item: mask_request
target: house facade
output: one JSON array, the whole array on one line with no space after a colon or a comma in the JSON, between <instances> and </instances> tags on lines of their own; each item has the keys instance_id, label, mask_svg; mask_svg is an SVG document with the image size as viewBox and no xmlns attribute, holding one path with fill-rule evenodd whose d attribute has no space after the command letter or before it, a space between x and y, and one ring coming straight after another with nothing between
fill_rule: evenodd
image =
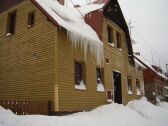
<instances>
[{"instance_id":1,"label":"house facade","mask_svg":"<svg viewBox=\"0 0 168 126\"><path fill-rule=\"evenodd\" d=\"M87 58L86 60L83 51L80 47L75 49L72 46L71 42L67 36L67 30L59 25L49 13L35 0L21 0L16 2L15 1L9 6L5 5L5 1L0 13L0 99L3 100L8 99L19 100L42 101L44 100L51 101L51 108L52 112L65 112L89 110L101 105L109 103L113 101L121 104L125 104L131 100L140 98L144 96L143 87L144 89L143 80L143 71L135 66L135 60L134 62L132 47L129 34L128 29L119 5L116 0L104 1L106 3L102 10L95 11L90 14L93 16L86 15L86 21L96 32L103 43L104 53L104 63L101 67L96 65L95 57L91 54L91 50L87 52ZM100 19L94 21L97 14ZM100 24L95 25L96 21Z\"/></svg>"},{"instance_id":2,"label":"house facade","mask_svg":"<svg viewBox=\"0 0 168 126\"><path fill-rule=\"evenodd\" d=\"M167 98L167 84L168 78L165 76L160 67L153 65L150 64L143 60L144 59L138 58L136 56L136 60L137 59L147 68L143 70L144 81L145 95L150 102L156 104L157 100L157 98L162 101L165 101Z\"/></svg>"}]
</instances>

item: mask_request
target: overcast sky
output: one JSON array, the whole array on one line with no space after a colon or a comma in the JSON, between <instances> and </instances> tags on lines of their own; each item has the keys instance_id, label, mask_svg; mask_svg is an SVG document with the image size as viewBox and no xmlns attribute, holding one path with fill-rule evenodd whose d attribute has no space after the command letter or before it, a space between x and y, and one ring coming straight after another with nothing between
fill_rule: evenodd
<instances>
[{"instance_id":1,"label":"overcast sky","mask_svg":"<svg viewBox=\"0 0 168 126\"><path fill-rule=\"evenodd\" d=\"M129 22L131 18L132 22L132 26L135 28L132 28L132 38L137 42L134 46L134 52L139 51L140 51L142 57L152 63L156 65L161 65L164 70L166 70L166 68L165 64L168 64L168 0L118 0L126 20L128 22ZM153 54L153 59L152 57Z\"/></svg>"}]
</instances>

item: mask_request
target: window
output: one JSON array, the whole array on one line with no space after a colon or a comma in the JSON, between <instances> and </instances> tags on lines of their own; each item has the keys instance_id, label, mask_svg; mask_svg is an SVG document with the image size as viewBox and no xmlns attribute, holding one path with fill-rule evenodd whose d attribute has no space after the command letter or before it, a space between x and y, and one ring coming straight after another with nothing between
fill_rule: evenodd
<instances>
[{"instance_id":1,"label":"window","mask_svg":"<svg viewBox=\"0 0 168 126\"><path fill-rule=\"evenodd\" d=\"M98 68L96 69L97 73L97 91L102 91L103 93L104 89L104 84L103 86L104 80L104 69L102 68Z\"/></svg>"},{"instance_id":2,"label":"window","mask_svg":"<svg viewBox=\"0 0 168 126\"><path fill-rule=\"evenodd\" d=\"M104 76L104 70L102 68L98 68L96 69L97 73L97 84L103 84Z\"/></svg>"},{"instance_id":3,"label":"window","mask_svg":"<svg viewBox=\"0 0 168 126\"><path fill-rule=\"evenodd\" d=\"M107 100L108 102L112 102L112 98L113 96L112 95L112 91L111 90L107 90L106 93Z\"/></svg>"},{"instance_id":4,"label":"window","mask_svg":"<svg viewBox=\"0 0 168 126\"><path fill-rule=\"evenodd\" d=\"M118 32L116 32L117 43L115 44L117 44L117 48L121 48L121 34Z\"/></svg>"},{"instance_id":5,"label":"window","mask_svg":"<svg viewBox=\"0 0 168 126\"><path fill-rule=\"evenodd\" d=\"M112 39L113 35L113 29L109 26L107 26L108 36L108 41L111 45L113 42L113 37Z\"/></svg>"},{"instance_id":6,"label":"window","mask_svg":"<svg viewBox=\"0 0 168 126\"><path fill-rule=\"evenodd\" d=\"M84 82L84 64L80 62L75 62L75 88L77 89L86 90L86 88Z\"/></svg>"},{"instance_id":7,"label":"window","mask_svg":"<svg viewBox=\"0 0 168 126\"><path fill-rule=\"evenodd\" d=\"M29 13L28 14L28 25L26 26L30 27L34 25L35 16L35 12L34 11Z\"/></svg>"},{"instance_id":8,"label":"window","mask_svg":"<svg viewBox=\"0 0 168 126\"><path fill-rule=\"evenodd\" d=\"M130 76L127 77L128 90L128 94L132 94L132 81Z\"/></svg>"},{"instance_id":9,"label":"window","mask_svg":"<svg viewBox=\"0 0 168 126\"><path fill-rule=\"evenodd\" d=\"M16 12L11 12L13 13L8 14L8 20L7 25L7 29L6 34L7 32L6 36L7 36L11 35L15 33L15 29L16 19Z\"/></svg>"},{"instance_id":10,"label":"window","mask_svg":"<svg viewBox=\"0 0 168 126\"><path fill-rule=\"evenodd\" d=\"M137 95L141 95L140 88L140 83L139 79L136 79L136 87Z\"/></svg>"}]
</instances>

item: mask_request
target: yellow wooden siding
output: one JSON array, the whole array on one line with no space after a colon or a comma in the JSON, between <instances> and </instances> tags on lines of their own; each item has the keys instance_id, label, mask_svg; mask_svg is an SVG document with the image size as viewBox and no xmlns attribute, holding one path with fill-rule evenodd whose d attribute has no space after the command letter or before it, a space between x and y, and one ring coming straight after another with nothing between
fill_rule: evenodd
<instances>
[{"instance_id":1,"label":"yellow wooden siding","mask_svg":"<svg viewBox=\"0 0 168 126\"><path fill-rule=\"evenodd\" d=\"M54 97L55 73L55 43L56 27L52 25L37 7L30 2L30 0L25 0L25 1L10 9L1 14L0 15L0 57L0 99L4 99L27 100L47 100L45 101L52 100L54 104ZM6 37L7 17L9 12L16 10L16 25L15 34L10 36ZM27 28L27 23L28 13L35 10L35 23L33 27Z\"/></svg>"},{"instance_id":2,"label":"yellow wooden siding","mask_svg":"<svg viewBox=\"0 0 168 126\"><path fill-rule=\"evenodd\" d=\"M96 65L94 57L88 51L88 57L85 63L86 69L86 90L79 90L75 89L74 78L74 60L84 60L84 57L80 50L73 50L70 42L67 37L66 32L63 28L57 28L47 21L46 17L28 0L7 11L1 14L0 15L0 87L0 99L43 100L52 100L54 104L53 111L74 111L89 110L103 104L107 104L106 97L106 92L97 92L96 81ZM135 67L130 65L128 61L128 53L125 34L121 29L108 20L104 19L103 28L104 55L105 59L109 59L109 64L104 64L104 81L105 89L109 90L113 90L113 71L121 71L122 91L122 95L123 103L126 104L130 100L142 97L136 95L136 84L133 82L133 95L128 95L127 86L127 81L126 76L131 75L134 82L136 78L143 82L143 76L142 71L135 70ZM121 34L122 44L122 51L108 44L107 31L107 24L112 27L114 33L117 31ZM16 27L15 34L8 37L6 37L7 14L12 11L17 9ZM29 12L35 11L35 23L33 27L27 29L27 17ZM114 41L116 41L116 36L114 35Z\"/></svg>"},{"instance_id":3,"label":"yellow wooden siding","mask_svg":"<svg viewBox=\"0 0 168 126\"><path fill-rule=\"evenodd\" d=\"M96 86L96 65L94 57L92 57L88 52L88 57L86 63L85 61L86 68L86 90L81 90L75 89L74 80L74 61L77 60L83 60L84 62L84 58L83 55L80 50L75 51L72 49L72 45L68 38L67 38L65 30L59 30L58 33L58 65L58 77L59 93L58 98L59 96L59 111L72 111L89 110L103 104L107 104L106 97L106 92L98 92ZM136 92L136 85L137 84L133 83L133 95L128 95L127 86L127 82L126 78L128 74L129 75L132 76L134 81L137 78L141 80L142 80L142 71L140 72L132 72L135 71L135 67L130 65L128 61L128 52L127 48L125 35L123 31L118 27L109 22L104 21L103 31L104 51L105 59L108 58L110 62L109 64L104 64L104 81L105 89L112 90L113 90L113 80L112 76L114 70L121 71L122 91L123 103L126 104L129 100L136 99L140 98L142 95L137 97ZM121 51L118 49L108 44L107 31L106 27L107 23L113 27L115 33L115 29L121 33L122 41L122 49ZM114 39L116 40L116 36Z\"/></svg>"}]
</instances>

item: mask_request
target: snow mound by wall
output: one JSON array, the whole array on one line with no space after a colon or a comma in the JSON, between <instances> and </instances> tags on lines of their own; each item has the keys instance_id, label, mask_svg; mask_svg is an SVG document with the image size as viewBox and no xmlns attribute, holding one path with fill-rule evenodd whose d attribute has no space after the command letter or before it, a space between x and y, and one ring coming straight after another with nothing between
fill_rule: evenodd
<instances>
[{"instance_id":1,"label":"snow mound by wall","mask_svg":"<svg viewBox=\"0 0 168 126\"><path fill-rule=\"evenodd\" d=\"M150 103L145 99L140 99L142 100L136 100L129 102L127 106L116 104L118 103L113 103L101 106L92 110L93 111L87 112L81 112L74 114L71 115L58 117L59 116L51 116L33 115L29 115L19 116L15 115L11 112L0 107L0 126L167 126L168 122L167 117L168 119L168 111L158 106L153 105ZM168 103L163 103L165 107L168 107Z\"/></svg>"},{"instance_id":2,"label":"snow mound by wall","mask_svg":"<svg viewBox=\"0 0 168 126\"><path fill-rule=\"evenodd\" d=\"M0 106L0 115L1 115L5 116L4 115L8 116L13 115L13 112L11 110L7 110Z\"/></svg>"},{"instance_id":3,"label":"snow mound by wall","mask_svg":"<svg viewBox=\"0 0 168 126\"><path fill-rule=\"evenodd\" d=\"M76 48L81 47L81 48L84 52L85 61L87 58L87 56L88 48L91 53L91 54L95 56L96 62L98 66L101 66L103 64L104 58L103 51L103 44L99 38L97 34L89 25L85 23L84 16L89 13L93 11L101 9L104 5L105 4L91 4L80 7L78 9L74 8L69 8L60 4L55 0L36 0L41 7L61 26L68 30L67 31L68 36L72 43L73 48Z\"/></svg>"},{"instance_id":4,"label":"snow mound by wall","mask_svg":"<svg viewBox=\"0 0 168 126\"><path fill-rule=\"evenodd\" d=\"M161 118L168 117L168 113L166 112L165 111L165 110L160 107L154 105L149 102L144 98L140 99L142 100L137 100L131 101L128 103L126 107L129 108L130 108L134 110L140 114L142 116L146 118L154 118L152 119L157 118Z\"/></svg>"},{"instance_id":5,"label":"snow mound by wall","mask_svg":"<svg viewBox=\"0 0 168 126\"><path fill-rule=\"evenodd\" d=\"M159 107L163 108L168 111L168 103L166 102L160 102L159 105Z\"/></svg>"}]
</instances>

